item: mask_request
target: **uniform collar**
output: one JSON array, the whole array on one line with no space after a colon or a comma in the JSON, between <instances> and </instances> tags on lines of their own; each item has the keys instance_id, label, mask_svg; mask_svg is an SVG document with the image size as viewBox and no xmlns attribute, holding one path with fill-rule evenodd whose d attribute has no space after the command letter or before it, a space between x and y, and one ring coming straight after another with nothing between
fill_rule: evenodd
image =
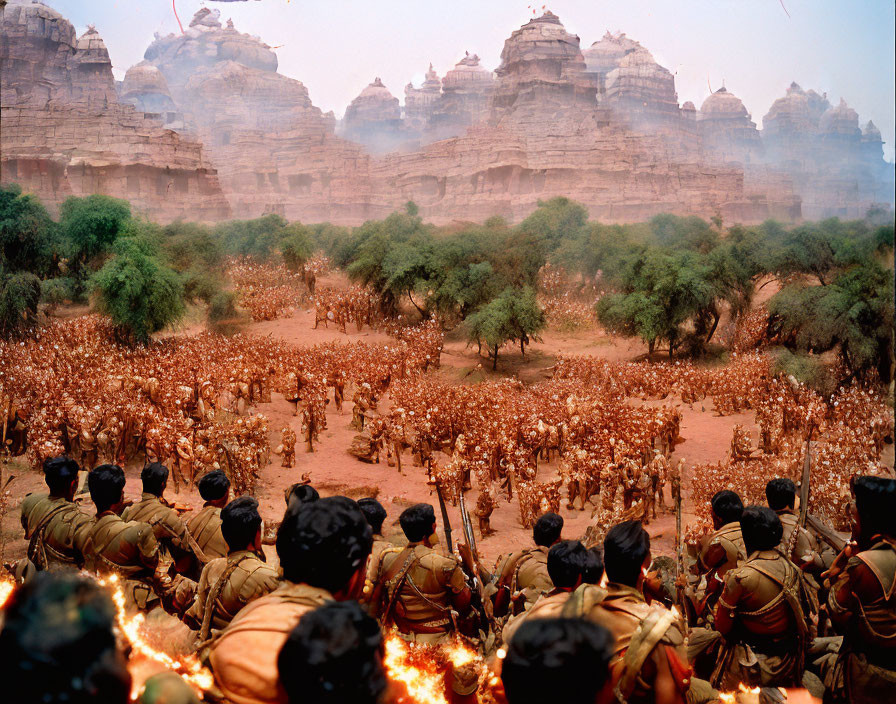
<instances>
[{"instance_id":1,"label":"uniform collar","mask_svg":"<svg viewBox=\"0 0 896 704\"><path fill-rule=\"evenodd\" d=\"M638 601L645 601L644 597L641 591L633 587L615 582L609 582L606 584L607 598L614 598L627 597L632 598Z\"/></svg>"},{"instance_id":2,"label":"uniform collar","mask_svg":"<svg viewBox=\"0 0 896 704\"><path fill-rule=\"evenodd\" d=\"M330 600L334 600L332 593L325 589L316 587L303 583L295 583L287 580L283 580L275 592L282 594L308 596L326 601Z\"/></svg>"}]
</instances>

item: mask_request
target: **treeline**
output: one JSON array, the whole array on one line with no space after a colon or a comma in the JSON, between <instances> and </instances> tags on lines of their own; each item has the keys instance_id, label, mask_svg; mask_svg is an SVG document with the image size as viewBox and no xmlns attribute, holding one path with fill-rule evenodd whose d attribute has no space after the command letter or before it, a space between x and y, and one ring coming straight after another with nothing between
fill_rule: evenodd
<instances>
[{"instance_id":1,"label":"treeline","mask_svg":"<svg viewBox=\"0 0 896 704\"><path fill-rule=\"evenodd\" d=\"M276 215L209 226L192 223L158 225L133 216L126 202L103 196L67 199L55 222L37 200L13 186L0 188L0 335L25 334L36 321L38 301L51 306L65 300L85 300L90 294L133 340L142 341L182 316L186 302L204 302L214 311L233 310L232 294L225 292L225 259L232 255L281 260L296 272L313 252L322 251L354 280L374 289L386 314L411 306L423 317L437 315L447 327L462 324L471 341L485 347L495 363L504 343L519 343L522 349L544 329L546 319L536 300L539 272L546 263L561 265L585 286L604 290L595 310L600 323L615 333L643 339L651 353L664 348L671 356L701 354L713 340L725 311L735 318L749 309L760 281L776 280L781 289L768 301L768 335L796 353L836 352L851 375L876 371L888 383L893 370L893 226L833 219L787 227L771 220L756 227L725 226L721 220L660 215L645 223L615 226L590 221L584 207L563 197L546 201L516 227L495 216L484 223L437 227L422 221L413 202L405 210L355 228L291 223Z\"/></svg>"}]
</instances>

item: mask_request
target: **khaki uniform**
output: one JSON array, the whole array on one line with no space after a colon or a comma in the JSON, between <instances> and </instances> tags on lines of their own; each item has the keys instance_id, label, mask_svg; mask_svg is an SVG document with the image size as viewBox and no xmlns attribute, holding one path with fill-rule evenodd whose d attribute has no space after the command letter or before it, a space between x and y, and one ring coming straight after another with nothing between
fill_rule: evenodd
<instances>
[{"instance_id":1,"label":"khaki uniform","mask_svg":"<svg viewBox=\"0 0 896 704\"><path fill-rule=\"evenodd\" d=\"M213 608L209 621L211 629L222 629L227 626L241 609L250 602L276 589L279 585L279 578L276 570L267 564L251 551L243 550L233 552L225 558L218 558L208 563L203 570L198 586L195 601L185 615L185 620L193 629L200 630L208 608ZM210 603L214 593L214 604ZM223 577L225 582L219 584Z\"/></svg>"},{"instance_id":2,"label":"khaki uniform","mask_svg":"<svg viewBox=\"0 0 896 704\"><path fill-rule=\"evenodd\" d=\"M806 555L812 557L809 572L819 573L825 569L820 553L820 548L814 536L807 530L799 526L799 517L790 509L784 509L776 512L780 519L783 527L783 534L780 546L781 550L786 553L794 530L799 529L794 550L791 557L795 564L800 564Z\"/></svg>"},{"instance_id":3,"label":"khaki uniform","mask_svg":"<svg viewBox=\"0 0 896 704\"><path fill-rule=\"evenodd\" d=\"M220 632L210 646L208 660L214 674L216 688L223 699L234 704L287 704L286 694L280 686L277 663L280 651L289 634L305 614L332 600L332 595L325 590L302 584L283 582L276 590L255 600L243 608L225 629Z\"/></svg>"},{"instance_id":4,"label":"khaki uniform","mask_svg":"<svg viewBox=\"0 0 896 704\"><path fill-rule=\"evenodd\" d=\"M159 558L160 547L151 527L145 523L125 521L115 513L108 511L98 516L89 533L84 548L85 565L87 569L101 575L112 573L119 575L124 581L125 595L140 608L145 608L153 595L152 586L155 582Z\"/></svg>"},{"instance_id":5,"label":"khaki uniform","mask_svg":"<svg viewBox=\"0 0 896 704\"><path fill-rule=\"evenodd\" d=\"M719 600L719 609L729 609L735 621L734 628L727 638L713 676L713 684L723 691L736 690L741 681L748 686L773 687L800 687L802 679L806 644L810 638L806 616L809 606L803 593L801 577L797 567L776 550L754 552L741 567L731 570L726 574L725 588Z\"/></svg>"},{"instance_id":6,"label":"khaki uniform","mask_svg":"<svg viewBox=\"0 0 896 704\"><path fill-rule=\"evenodd\" d=\"M648 605L639 590L609 581L605 592L591 585L580 587L564 608L563 616L581 615L606 627L613 633L615 639L614 652L610 667L615 687L629 704L653 703L656 675L664 657L680 692L686 692L690 684L691 674L685 646L686 630L683 622L677 614L659 605Z\"/></svg>"},{"instance_id":7,"label":"khaki uniform","mask_svg":"<svg viewBox=\"0 0 896 704\"><path fill-rule=\"evenodd\" d=\"M713 570L720 577L724 577L728 570L737 567L739 563L746 559L746 550L741 533L739 522L734 522L724 525L713 534L698 556L698 565L705 574Z\"/></svg>"},{"instance_id":8,"label":"khaki uniform","mask_svg":"<svg viewBox=\"0 0 896 704\"><path fill-rule=\"evenodd\" d=\"M183 521L175 510L163 502L160 497L144 492L140 501L124 509L121 516L124 521L133 521L142 522L150 525L156 538L161 545L180 554L193 554L187 536L187 528Z\"/></svg>"},{"instance_id":9,"label":"khaki uniform","mask_svg":"<svg viewBox=\"0 0 896 704\"><path fill-rule=\"evenodd\" d=\"M21 521L25 534L25 538L30 541L28 549L28 557L37 568L52 570L71 568L80 568L84 563L83 550L94 519L83 511L74 503L60 497L54 497L42 494L27 494L21 505Z\"/></svg>"},{"instance_id":10,"label":"khaki uniform","mask_svg":"<svg viewBox=\"0 0 896 704\"><path fill-rule=\"evenodd\" d=\"M513 636L522 624L530 620L542 618L556 618L561 616L564 606L570 597L571 592L554 590L539 597L529 610L510 618L503 630L502 638L505 643L509 643Z\"/></svg>"},{"instance_id":11,"label":"khaki uniform","mask_svg":"<svg viewBox=\"0 0 896 704\"><path fill-rule=\"evenodd\" d=\"M525 599L525 609L530 608L540 596L553 590L554 586L547 570L547 559L549 548L542 546L536 546L508 556L501 563L498 569L498 587L506 587L510 590L511 600L516 601L518 597Z\"/></svg>"},{"instance_id":12,"label":"khaki uniform","mask_svg":"<svg viewBox=\"0 0 896 704\"><path fill-rule=\"evenodd\" d=\"M220 516L222 509L206 504L202 509L188 520L186 525L189 532L209 561L218 558L227 556L229 548L223 537L221 526L222 522Z\"/></svg>"},{"instance_id":13,"label":"khaki uniform","mask_svg":"<svg viewBox=\"0 0 896 704\"><path fill-rule=\"evenodd\" d=\"M833 692L837 701L846 701L861 704L880 704L891 699L896 688L896 545L896 541L888 540L875 543L870 549L850 558L844 571L830 590L828 607L832 615L843 616L848 615L848 623L838 658L832 673L826 680L826 684ZM856 580L856 569L862 565L871 572L880 586L879 595L873 600L861 602L853 591L854 607L840 605L836 593Z\"/></svg>"},{"instance_id":14,"label":"khaki uniform","mask_svg":"<svg viewBox=\"0 0 896 704\"><path fill-rule=\"evenodd\" d=\"M389 548L383 552L376 581L383 583L383 601L393 604L391 611L382 617L385 621L394 623L401 637L407 640L431 644L444 642L454 630L454 622L451 615L452 604L451 597L464 591L466 584L464 574L459 563L454 557L441 555L431 548L418 542L409 544L403 549Z\"/></svg>"}]
</instances>

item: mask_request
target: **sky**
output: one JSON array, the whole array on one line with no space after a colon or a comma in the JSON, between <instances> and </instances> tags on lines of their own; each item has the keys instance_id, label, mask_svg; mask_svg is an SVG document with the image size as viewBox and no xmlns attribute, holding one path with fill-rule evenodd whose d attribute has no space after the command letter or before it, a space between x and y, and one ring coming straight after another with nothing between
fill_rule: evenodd
<instances>
[{"instance_id":1,"label":"sky","mask_svg":"<svg viewBox=\"0 0 896 704\"><path fill-rule=\"evenodd\" d=\"M546 5L587 48L607 31L622 31L648 48L659 62L675 74L679 102L692 101L699 108L706 96L723 85L742 99L760 129L763 116L792 81L826 94L834 105L842 98L859 113L860 125L872 119L883 134L886 158L893 162L896 129L896 4L891 0L557 0ZM377 76L404 103L404 87L410 80L419 86L430 61L441 77L467 52L479 54L485 68L497 68L505 39L543 7L539 0L398 0L254 0L227 2L208 0L173 0L184 28L200 6L220 10L222 23L230 16L239 31L257 36L276 49L281 73L304 82L315 105L340 117L351 100ZM79 34L93 23L108 45L116 77L121 79L128 67L141 60L155 33L179 32L171 0L44 0L73 22Z\"/></svg>"}]
</instances>

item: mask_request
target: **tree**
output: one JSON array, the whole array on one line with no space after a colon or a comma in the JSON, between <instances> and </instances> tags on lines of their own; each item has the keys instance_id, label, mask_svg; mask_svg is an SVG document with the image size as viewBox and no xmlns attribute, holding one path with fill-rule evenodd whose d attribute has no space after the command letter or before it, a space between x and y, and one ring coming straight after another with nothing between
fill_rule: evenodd
<instances>
[{"instance_id":1,"label":"tree","mask_svg":"<svg viewBox=\"0 0 896 704\"><path fill-rule=\"evenodd\" d=\"M789 349L819 353L836 348L843 362L853 375L863 374L875 368L883 381L888 384L893 374L894 296L892 272L875 261L871 260L842 272L826 285L808 285L804 283L795 283L785 287L767 303L770 315L769 334L780 337Z\"/></svg>"},{"instance_id":2,"label":"tree","mask_svg":"<svg viewBox=\"0 0 896 704\"><path fill-rule=\"evenodd\" d=\"M523 355L525 346L532 339L536 339L539 332L544 329L546 323L544 313L537 302L534 290L529 287L518 289L509 286L497 297L469 316L466 321L469 340L480 345L485 344L493 363L492 370L496 369L499 351L505 343L519 341Z\"/></svg>"},{"instance_id":3,"label":"tree","mask_svg":"<svg viewBox=\"0 0 896 704\"><path fill-rule=\"evenodd\" d=\"M39 276L48 275L57 268L61 245L58 234L58 227L38 199L30 195L23 195L21 187L17 184L0 186L0 263L10 271L25 270Z\"/></svg>"},{"instance_id":4,"label":"tree","mask_svg":"<svg viewBox=\"0 0 896 704\"><path fill-rule=\"evenodd\" d=\"M114 243L131 217L130 204L126 201L103 195L92 195L84 197L69 197L62 205L60 211L60 225L71 250L71 267L79 273L91 259L107 251Z\"/></svg>"},{"instance_id":5,"label":"tree","mask_svg":"<svg viewBox=\"0 0 896 704\"><path fill-rule=\"evenodd\" d=\"M280 243L280 251L287 269L294 273L300 272L314 250L309 230L299 223L293 223L282 230L283 238Z\"/></svg>"},{"instance_id":6,"label":"tree","mask_svg":"<svg viewBox=\"0 0 896 704\"><path fill-rule=\"evenodd\" d=\"M578 238L587 226L588 212L581 204L564 197L556 197L548 201L539 201L537 209L519 224L518 228L520 232L537 237L541 243L544 250L548 252L553 252L565 241Z\"/></svg>"},{"instance_id":7,"label":"tree","mask_svg":"<svg viewBox=\"0 0 896 704\"><path fill-rule=\"evenodd\" d=\"M162 261L156 248L150 243L138 238L126 237L117 242L113 249L114 255L91 280L91 288L95 295L98 309L109 316L118 327L122 337L143 344L148 342L152 334L161 330L180 319L184 313L183 286L180 277Z\"/></svg>"},{"instance_id":8,"label":"tree","mask_svg":"<svg viewBox=\"0 0 896 704\"><path fill-rule=\"evenodd\" d=\"M41 283L37 276L28 272L5 273L0 265L0 337L7 338L21 337L31 331L37 323L37 311L41 293Z\"/></svg>"}]
</instances>

